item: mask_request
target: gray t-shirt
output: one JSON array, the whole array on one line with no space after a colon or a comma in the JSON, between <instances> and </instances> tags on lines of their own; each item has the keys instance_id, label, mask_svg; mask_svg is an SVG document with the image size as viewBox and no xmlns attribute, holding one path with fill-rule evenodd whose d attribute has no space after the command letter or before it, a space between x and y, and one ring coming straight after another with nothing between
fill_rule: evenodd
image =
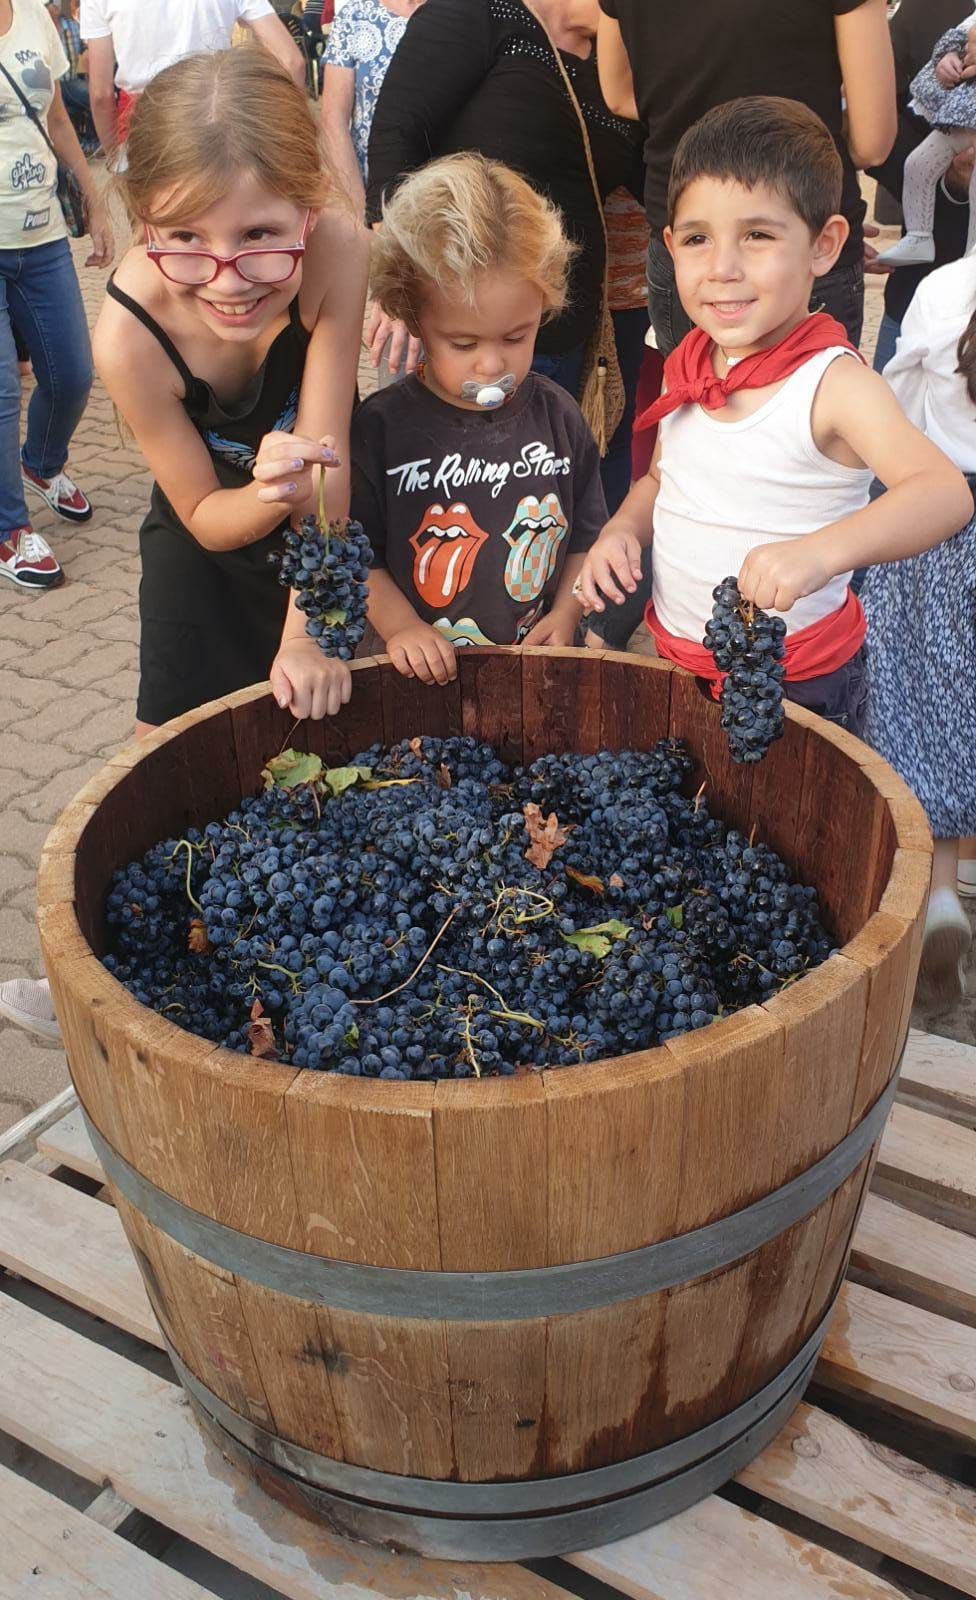
<instances>
[{"instance_id":1,"label":"gray t-shirt","mask_svg":"<svg viewBox=\"0 0 976 1600\"><path fill-rule=\"evenodd\" d=\"M518 642L552 605L567 553L585 553L607 520L597 447L574 399L549 379L530 373L507 406L496 412L472 412L442 402L414 376L367 398L354 418L352 432L352 515L363 523L374 548L374 565L386 569L420 616L457 644L506 645Z\"/></svg>"}]
</instances>

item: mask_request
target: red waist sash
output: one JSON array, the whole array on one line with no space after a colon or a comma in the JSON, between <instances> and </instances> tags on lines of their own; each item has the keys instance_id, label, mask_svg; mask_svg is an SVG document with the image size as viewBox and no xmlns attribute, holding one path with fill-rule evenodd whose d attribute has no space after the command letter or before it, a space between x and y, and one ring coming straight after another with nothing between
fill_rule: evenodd
<instances>
[{"instance_id":1,"label":"red waist sash","mask_svg":"<svg viewBox=\"0 0 976 1600\"><path fill-rule=\"evenodd\" d=\"M863 644L867 629L866 619L859 598L848 588L846 600L836 612L786 637L784 662L787 682L807 681L829 675L845 665ZM709 679L713 696L718 700L725 675L716 671L714 656L704 645L669 633L658 620L652 601L646 608L645 622L655 641L659 655L697 676Z\"/></svg>"}]
</instances>

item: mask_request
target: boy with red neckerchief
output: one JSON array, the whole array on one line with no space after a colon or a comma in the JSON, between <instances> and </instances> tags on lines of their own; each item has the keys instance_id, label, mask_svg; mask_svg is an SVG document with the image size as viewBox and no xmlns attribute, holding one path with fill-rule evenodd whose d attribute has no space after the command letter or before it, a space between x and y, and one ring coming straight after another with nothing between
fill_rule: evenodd
<instances>
[{"instance_id":1,"label":"boy with red neckerchief","mask_svg":"<svg viewBox=\"0 0 976 1600\"><path fill-rule=\"evenodd\" d=\"M816 280L830 272L847 238L848 224L838 212L843 170L833 140L819 117L795 101L753 97L711 111L682 139L672 168L666 241L673 258L681 301L696 327L665 364L665 392L636 425L661 424L652 465L588 553L577 585L582 604L598 614L638 588L642 550L652 543L653 596L645 617L661 656L714 681L717 669L703 642L715 585L736 572L742 596L786 622L786 696L859 733L864 711L864 614L849 585L853 569L912 556L955 534L972 517L972 497L963 477L945 456L906 420L883 379L867 367L834 319L808 310ZM869 505L871 477L877 476L890 492Z\"/></svg>"}]
</instances>

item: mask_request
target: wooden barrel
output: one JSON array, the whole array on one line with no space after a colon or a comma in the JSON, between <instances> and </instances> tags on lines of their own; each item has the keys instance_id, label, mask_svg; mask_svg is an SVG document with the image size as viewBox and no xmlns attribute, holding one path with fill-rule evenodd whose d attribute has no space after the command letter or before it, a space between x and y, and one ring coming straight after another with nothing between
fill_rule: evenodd
<instances>
[{"instance_id":1,"label":"wooden barrel","mask_svg":"<svg viewBox=\"0 0 976 1600\"><path fill-rule=\"evenodd\" d=\"M293 728L262 687L207 706L121 752L74 800L52 833L41 864L39 914L43 949L77 1091L176 1368L201 1419L273 1492L351 1535L439 1557L520 1559L604 1544L676 1513L737 1473L781 1426L809 1380L840 1280L906 1039L932 846L920 808L900 781L864 744L793 708L782 740L757 768L731 764L714 705L685 673L629 656L530 651L461 651L459 681L443 690L418 687L379 662L356 664L353 701L335 721ZM610 1062L480 1081L380 1082L298 1070L221 1051L142 1008L103 970L105 892L113 870L161 839L220 816L255 789L268 754L301 740L334 765L378 739L465 732L486 738L512 761L555 751L642 748L666 733L690 740L715 813L771 843L817 889L842 951L773 999L661 1047Z\"/></svg>"}]
</instances>

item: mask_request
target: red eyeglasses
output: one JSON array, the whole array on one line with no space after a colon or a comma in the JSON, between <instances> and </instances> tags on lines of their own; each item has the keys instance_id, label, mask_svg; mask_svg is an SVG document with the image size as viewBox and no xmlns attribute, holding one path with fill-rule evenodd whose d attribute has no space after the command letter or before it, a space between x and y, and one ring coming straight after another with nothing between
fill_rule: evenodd
<instances>
[{"instance_id":1,"label":"red eyeglasses","mask_svg":"<svg viewBox=\"0 0 976 1600\"><path fill-rule=\"evenodd\" d=\"M273 284L285 282L292 277L306 250L306 237L311 216L310 209L306 214L299 243L295 246L245 250L228 257L205 251L165 248L153 243L147 224L145 229L147 254L168 280L184 285L202 286L213 282L223 268L230 266L247 282L258 284Z\"/></svg>"}]
</instances>

